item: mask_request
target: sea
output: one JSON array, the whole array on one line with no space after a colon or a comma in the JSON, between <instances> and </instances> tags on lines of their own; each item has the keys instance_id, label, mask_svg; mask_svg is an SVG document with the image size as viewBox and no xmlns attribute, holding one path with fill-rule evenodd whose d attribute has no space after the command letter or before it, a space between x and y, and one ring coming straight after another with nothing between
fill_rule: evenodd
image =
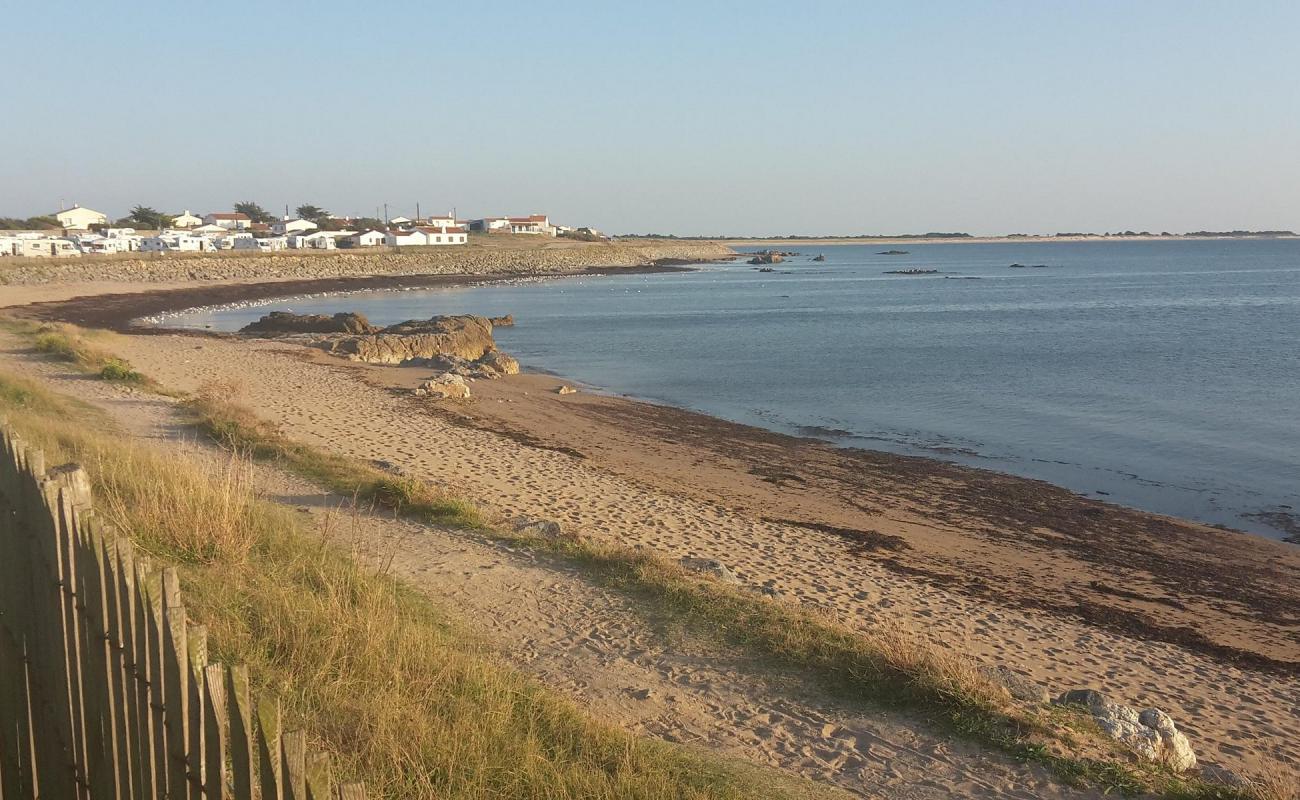
<instances>
[{"instance_id":1,"label":"sea","mask_svg":"<svg viewBox=\"0 0 1300 800\"><path fill-rule=\"evenodd\" d=\"M378 292L279 300L244 307L193 311L165 320L166 324L235 330L270 310L324 313L358 310L378 324L445 314L515 315L516 326L497 330L498 344L530 369L555 373L601 391L664 403L839 445L936 458L1044 480L1105 501L1280 538L1300 534L1300 239L1225 240L781 245L795 254L763 271L741 259L682 272L589 276L459 288Z\"/></svg>"}]
</instances>

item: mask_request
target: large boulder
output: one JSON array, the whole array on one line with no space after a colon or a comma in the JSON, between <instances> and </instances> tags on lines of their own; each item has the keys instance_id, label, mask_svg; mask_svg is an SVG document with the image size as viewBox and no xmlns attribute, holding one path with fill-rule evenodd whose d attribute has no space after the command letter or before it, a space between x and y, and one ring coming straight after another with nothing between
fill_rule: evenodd
<instances>
[{"instance_id":1,"label":"large boulder","mask_svg":"<svg viewBox=\"0 0 1300 800\"><path fill-rule=\"evenodd\" d=\"M415 390L416 396L426 396L441 399L467 399L471 397L470 390L464 378L458 375L445 373L421 383Z\"/></svg>"},{"instance_id":2,"label":"large boulder","mask_svg":"<svg viewBox=\"0 0 1300 800\"><path fill-rule=\"evenodd\" d=\"M1172 719L1164 712L1153 708L1139 712L1131 707L1110 701L1104 694L1095 690L1085 689L1067 691L1056 699L1057 704L1075 704L1085 706L1103 732L1145 761L1164 764L1176 772L1186 772L1196 768L1197 760L1186 736L1178 730Z\"/></svg>"},{"instance_id":3,"label":"large boulder","mask_svg":"<svg viewBox=\"0 0 1300 800\"><path fill-rule=\"evenodd\" d=\"M380 330L369 323L364 315L352 312L342 312L331 315L313 314L297 314L281 311L273 311L241 329L242 333L271 333L275 334L314 333L368 334Z\"/></svg>"},{"instance_id":4,"label":"large boulder","mask_svg":"<svg viewBox=\"0 0 1300 800\"><path fill-rule=\"evenodd\" d=\"M472 315L434 317L428 320L413 320L390 326L370 335L332 337L319 343L320 347L328 352L351 360L373 363L398 365L440 355L452 355L472 362L497 349L492 334L492 325L486 318Z\"/></svg>"},{"instance_id":5,"label":"large boulder","mask_svg":"<svg viewBox=\"0 0 1300 800\"><path fill-rule=\"evenodd\" d=\"M520 370L518 361L513 357L498 350L494 350L486 354L475 363L481 367L491 370L500 375L511 375L518 374Z\"/></svg>"}]
</instances>

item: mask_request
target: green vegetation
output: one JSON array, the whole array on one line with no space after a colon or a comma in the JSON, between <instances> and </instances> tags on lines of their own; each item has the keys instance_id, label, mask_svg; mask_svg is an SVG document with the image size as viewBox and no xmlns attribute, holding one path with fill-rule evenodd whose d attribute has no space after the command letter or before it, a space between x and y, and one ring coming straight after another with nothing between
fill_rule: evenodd
<instances>
[{"instance_id":1,"label":"green vegetation","mask_svg":"<svg viewBox=\"0 0 1300 800\"><path fill-rule=\"evenodd\" d=\"M322 208L309 204L299 205L295 211L298 218L310 221L319 225L329 219L330 215L328 211Z\"/></svg>"},{"instance_id":2,"label":"green vegetation","mask_svg":"<svg viewBox=\"0 0 1300 800\"><path fill-rule=\"evenodd\" d=\"M9 320L5 326L9 330L31 335L36 350L75 365L84 371L111 382L130 385L165 394L156 383L131 367L127 361L110 355L90 339L107 339L112 335L102 332L91 332L68 325L45 325L37 326Z\"/></svg>"},{"instance_id":3,"label":"green vegetation","mask_svg":"<svg viewBox=\"0 0 1300 800\"><path fill-rule=\"evenodd\" d=\"M127 217L118 221L127 225L145 229L159 230L170 226L173 216L142 205L135 205Z\"/></svg>"},{"instance_id":4,"label":"green vegetation","mask_svg":"<svg viewBox=\"0 0 1300 800\"><path fill-rule=\"evenodd\" d=\"M51 215L38 215L26 219L18 218L0 217L0 230L61 230L61 226L56 218Z\"/></svg>"},{"instance_id":5,"label":"green vegetation","mask_svg":"<svg viewBox=\"0 0 1300 800\"><path fill-rule=\"evenodd\" d=\"M365 781L372 797L496 798L705 798L833 796L774 773L703 757L656 741L636 738L594 721L567 702L505 666L431 602L388 576L371 572L328 543L333 530L309 531L299 516L257 497L249 464L236 457L212 460L172 457L131 443L73 402L32 383L0 374L0 410L25 440L45 450L48 464L72 459L85 465L93 480L97 515L128 536L157 566L176 565L180 571L188 611L207 625L214 659L249 665L257 690L281 696L290 725L305 727L313 742L331 753L340 778Z\"/></svg>"},{"instance_id":6,"label":"green vegetation","mask_svg":"<svg viewBox=\"0 0 1300 800\"><path fill-rule=\"evenodd\" d=\"M234 204L234 211L246 214L252 222L269 224L275 220L274 216L267 211L258 204L251 201L242 201Z\"/></svg>"}]
</instances>

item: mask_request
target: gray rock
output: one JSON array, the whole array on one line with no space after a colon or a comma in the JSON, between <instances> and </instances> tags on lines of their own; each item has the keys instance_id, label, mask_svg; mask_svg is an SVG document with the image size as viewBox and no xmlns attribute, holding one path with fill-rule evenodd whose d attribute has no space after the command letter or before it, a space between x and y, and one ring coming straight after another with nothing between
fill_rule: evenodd
<instances>
[{"instance_id":1,"label":"gray rock","mask_svg":"<svg viewBox=\"0 0 1300 800\"><path fill-rule=\"evenodd\" d=\"M984 674L992 680L1006 688L1013 698L1024 701L1040 704L1046 704L1051 700L1050 695L1046 688L1031 679L1013 671L1006 666L1000 665L995 667L980 669Z\"/></svg>"},{"instance_id":2,"label":"gray rock","mask_svg":"<svg viewBox=\"0 0 1300 800\"><path fill-rule=\"evenodd\" d=\"M689 557L681 557L680 564L687 570L701 574L710 575L725 583L732 584L741 584L740 579L722 562L712 559Z\"/></svg>"},{"instance_id":3,"label":"gray rock","mask_svg":"<svg viewBox=\"0 0 1300 800\"><path fill-rule=\"evenodd\" d=\"M413 391L418 396L425 396L446 399L469 399L471 395L468 385L463 377L450 373L445 373L423 382Z\"/></svg>"},{"instance_id":4,"label":"gray rock","mask_svg":"<svg viewBox=\"0 0 1300 800\"><path fill-rule=\"evenodd\" d=\"M556 389L556 393L562 395L566 395L576 393L577 390L570 386L566 385L561 385Z\"/></svg>"},{"instance_id":5,"label":"gray rock","mask_svg":"<svg viewBox=\"0 0 1300 800\"><path fill-rule=\"evenodd\" d=\"M1110 705L1110 701L1101 692L1090 689L1069 690L1058 696L1055 703L1061 705L1082 705L1091 709L1104 707Z\"/></svg>"},{"instance_id":6,"label":"gray rock","mask_svg":"<svg viewBox=\"0 0 1300 800\"><path fill-rule=\"evenodd\" d=\"M514 532L526 535L531 535L550 540L565 538L564 531L558 522L537 518L522 516L510 520Z\"/></svg>"}]
</instances>

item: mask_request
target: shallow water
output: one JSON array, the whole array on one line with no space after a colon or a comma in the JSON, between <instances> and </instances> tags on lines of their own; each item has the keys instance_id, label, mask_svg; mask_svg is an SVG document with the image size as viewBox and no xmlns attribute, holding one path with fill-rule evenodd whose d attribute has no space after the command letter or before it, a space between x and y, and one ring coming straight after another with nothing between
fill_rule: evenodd
<instances>
[{"instance_id":1,"label":"shallow water","mask_svg":"<svg viewBox=\"0 0 1300 800\"><path fill-rule=\"evenodd\" d=\"M517 327L497 330L499 344L529 367L548 370L609 390L704 411L730 419L855 446L938 457L1051 481L1113 502L1282 537L1284 524L1251 515L1300 513L1300 240L794 246L802 254L764 274L743 263L711 265L698 272L578 278L523 284L298 299L170 318L167 323L235 329L274 308L306 312L359 310L379 324L449 313L515 314ZM940 269L937 275L887 275L885 270ZM907 256L878 255L888 249L908 250ZM1011 263L1047 266L1013 270Z\"/></svg>"}]
</instances>

